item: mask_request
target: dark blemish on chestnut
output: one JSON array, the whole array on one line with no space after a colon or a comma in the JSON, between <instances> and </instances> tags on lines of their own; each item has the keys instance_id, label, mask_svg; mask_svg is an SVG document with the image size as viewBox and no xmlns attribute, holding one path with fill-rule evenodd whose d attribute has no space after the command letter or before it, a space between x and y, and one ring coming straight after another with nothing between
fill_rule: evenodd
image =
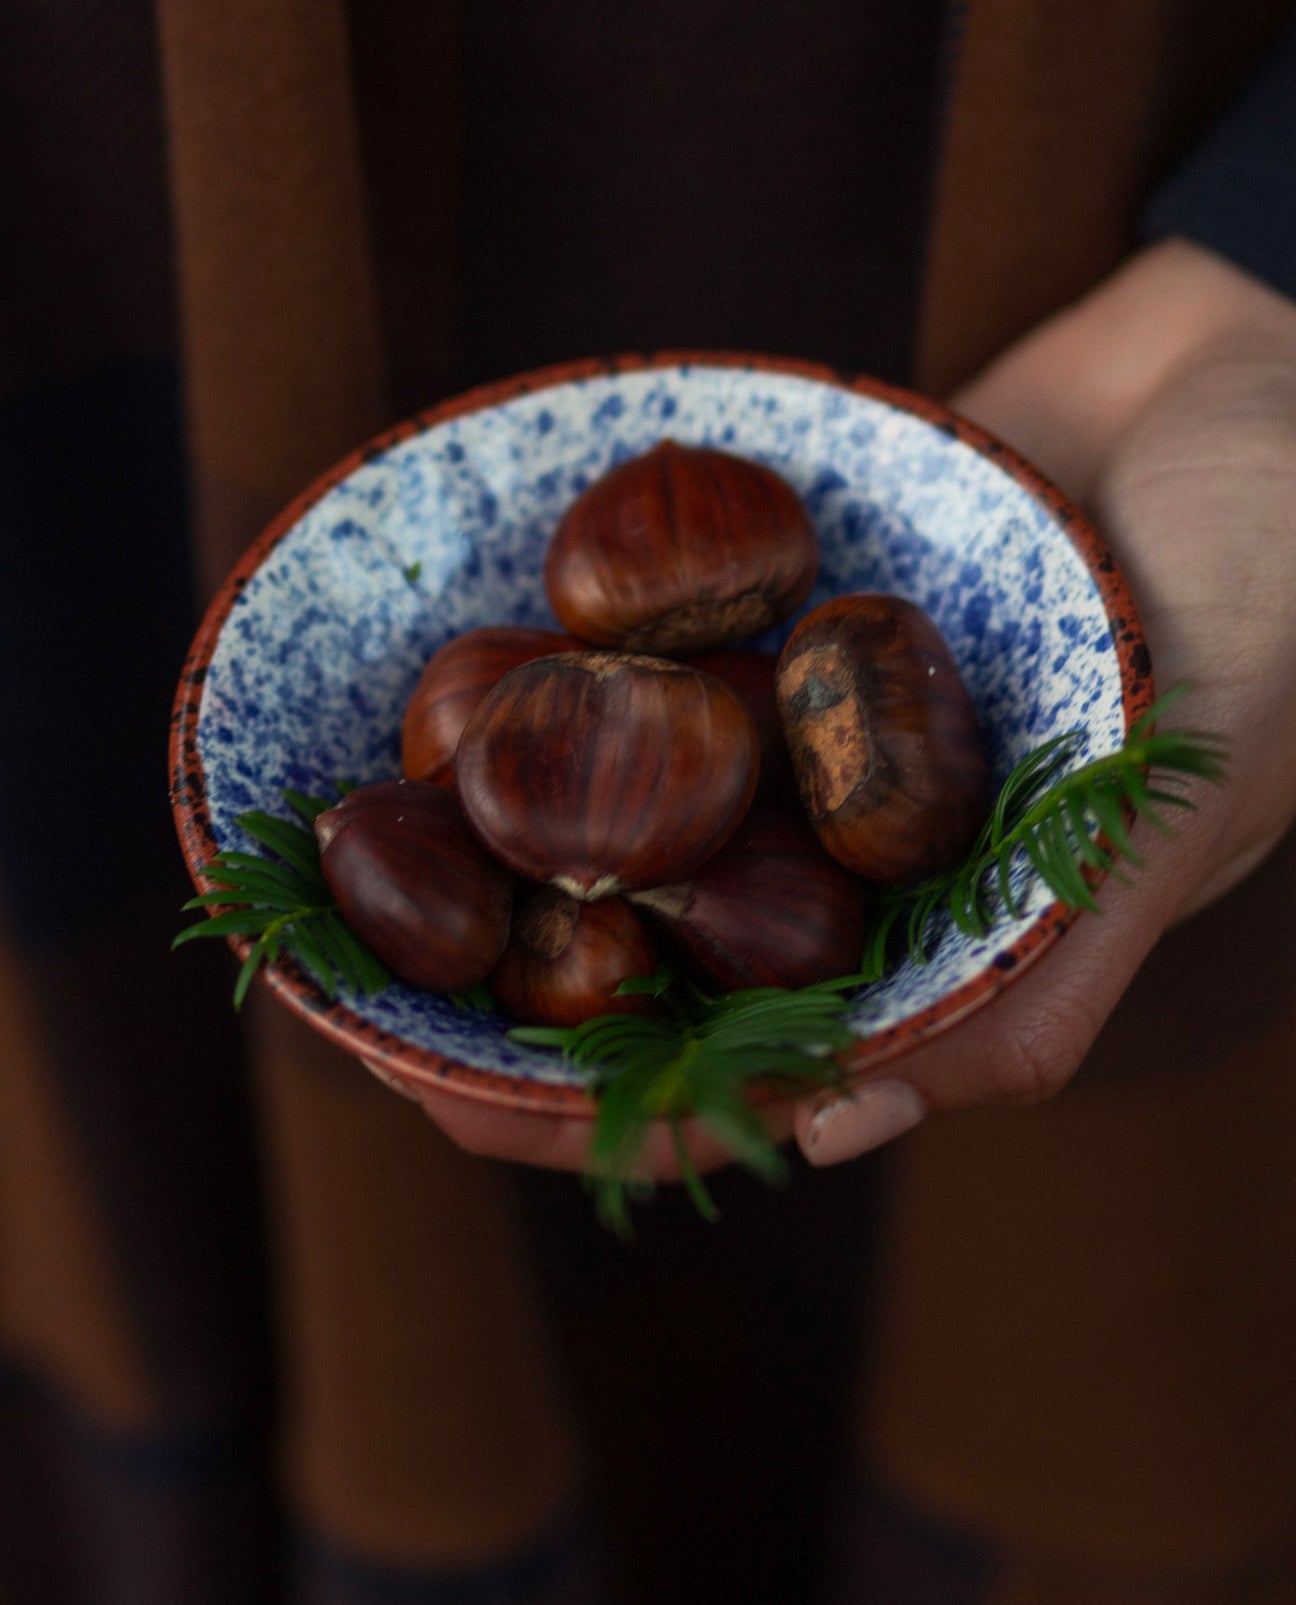
<instances>
[{"instance_id":1,"label":"dark blemish on chestnut","mask_svg":"<svg viewBox=\"0 0 1296 1605\"><path fill-rule=\"evenodd\" d=\"M844 700L846 692L831 685L817 675L811 674L801 683L787 700L787 710L793 723L836 706Z\"/></svg>"}]
</instances>

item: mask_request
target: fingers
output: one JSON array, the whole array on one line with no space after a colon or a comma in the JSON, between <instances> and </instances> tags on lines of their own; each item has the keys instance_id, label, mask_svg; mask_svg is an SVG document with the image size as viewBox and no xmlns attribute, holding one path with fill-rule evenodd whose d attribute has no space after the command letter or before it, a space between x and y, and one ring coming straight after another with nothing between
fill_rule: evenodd
<instances>
[{"instance_id":1,"label":"fingers","mask_svg":"<svg viewBox=\"0 0 1296 1605\"><path fill-rule=\"evenodd\" d=\"M993 1003L926 1045L864 1078L852 1096L807 1099L797 1107L794 1134L810 1163L828 1165L852 1158L904 1133L928 1114L950 1112L984 1104L1033 1104L1060 1092L1075 1072L1149 951L1176 916L1188 885L1199 879L1210 858L1209 831L1204 822L1181 840L1147 849L1147 866L1131 886L1108 881L1099 896L1101 914L1082 915L1062 939Z\"/></svg>"},{"instance_id":2,"label":"fingers","mask_svg":"<svg viewBox=\"0 0 1296 1605\"><path fill-rule=\"evenodd\" d=\"M1065 1087L1152 946L1175 919L1213 865L1217 805L1196 815L1176 841L1138 840L1146 865L1131 885L1109 880L1099 894L1101 914L1082 916L1038 965L1018 978L998 1000L930 1043L864 1077L848 1096L830 1095L762 1107L761 1115L775 1142L794 1134L810 1163L827 1166L857 1156L912 1129L925 1116L984 1104L1037 1103ZM431 1119L461 1148L480 1156L572 1172L587 1170L593 1119L504 1108L477 1100L443 1086L398 1087L415 1096ZM661 1183L680 1180L679 1158L668 1122L651 1123L632 1174ZM727 1149L700 1121L681 1122L684 1145L693 1165L703 1173L733 1161ZM371 1065L390 1085L393 1077Z\"/></svg>"},{"instance_id":3,"label":"fingers","mask_svg":"<svg viewBox=\"0 0 1296 1605\"><path fill-rule=\"evenodd\" d=\"M440 1088L420 1089L419 1101L428 1117L463 1150L481 1157L506 1160L552 1169L581 1171L593 1123L567 1116L513 1110L483 1103Z\"/></svg>"},{"instance_id":4,"label":"fingers","mask_svg":"<svg viewBox=\"0 0 1296 1605\"><path fill-rule=\"evenodd\" d=\"M430 1119L462 1149L477 1156L572 1172L584 1172L588 1167L589 1148L594 1128L594 1119L505 1108L471 1098L444 1087L416 1085L396 1078L375 1063L363 1062L388 1085L419 1102ZM657 1120L648 1127L644 1143L633 1169L634 1178L662 1182L679 1181L681 1166L670 1124ZM681 1136L690 1161L703 1174L732 1162L733 1154L701 1122L692 1119L681 1122ZM795 1109L790 1101L762 1109L762 1117L774 1141L782 1141L791 1135Z\"/></svg>"}]
</instances>

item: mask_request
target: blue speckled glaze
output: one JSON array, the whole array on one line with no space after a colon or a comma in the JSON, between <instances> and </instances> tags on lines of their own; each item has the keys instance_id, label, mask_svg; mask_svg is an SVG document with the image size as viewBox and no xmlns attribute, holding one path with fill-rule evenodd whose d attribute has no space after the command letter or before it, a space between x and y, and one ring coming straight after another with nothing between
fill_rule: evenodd
<instances>
[{"instance_id":1,"label":"blue speckled glaze","mask_svg":"<svg viewBox=\"0 0 1296 1605\"><path fill-rule=\"evenodd\" d=\"M238 596L211 657L197 733L213 830L221 849L248 847L234 820L249 807L286 815L282 790L327 791L338 778L363 783L398 774L398 733L403 708L429 655L453 635L484 623L554 624L541 581L546 540L571 500L606 469L668 435L684 443L717 445L765 462L784 475L806 500L819 532L824 565L808 607L844 591L882 589L906 595L933 616L957 658L982 720L996 778L1048 736L1081 725L1092 757L1119 747L1124 731L1120 670L1102 600L1089 570L1048 509L995 463L942 429L884 401L804 377L742 368L684 364L561 383L436 425L366 462L307 512L272 551ZM377 998L344 997L347 1006L382 1030L464 1064L540 1081L575 1080L554 1058L507 1043L502 1022L463 1015L432 996L396 984ZM1021 916L981 942L948 931L929 965L902 967L857 1004L852 1018L860 1035L899 1024L983 972L1052 902L1038 886L1029 893Z\"/></svg>"}]
</instances>

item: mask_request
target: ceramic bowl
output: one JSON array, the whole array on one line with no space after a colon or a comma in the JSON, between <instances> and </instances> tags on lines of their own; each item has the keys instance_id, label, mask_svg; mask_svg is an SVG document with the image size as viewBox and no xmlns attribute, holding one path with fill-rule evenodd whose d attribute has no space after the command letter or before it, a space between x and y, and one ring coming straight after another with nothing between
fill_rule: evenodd
<instances>
[{"instance_id":1,"label":"ceramic bowl","mask_svg":"<svg viewBox=\"0 0 1296 1605\"><path fill-rule=\"evenodd\" d=\"M554 625L541 580L546 541L571 500L607 468L665 438L719 446L771 465L802 494L820 534L823 567L807 608L838 592L880 589L905 595L932 616L953 651L980 714L995 779L1044 739L1079 726L1090 758L1114 750L1153 698L1148 651L1127 589L1104 545L1080 513L1014 452L933 403L874 382L845 380L815 366L760 359L702 355L580 364L525 376L457 398L389 431L322 477L269 527L230 576L202 624L180 683L173 733L173 800L186 860L202 891L215 853L249 846L235 820L251 807L287 815L283 789L327 794L339 778L362 783L398 775L400 715L428 656L449 638L478 624ZM511 1108L591 1112L581 1076L554 1057L507 1041L505 1020L461 1013L439 998L396 983L379 996L326 998L286 962L267 971L268 984L285 1004L407 1092L429 1082ZM1022 914L979 941L949 929L927 965L904 964L853 1004L851 1065L863 1069L902 1052L988 1002L1056 939L1073 916L1037 883L1026 890ZM776 646L790 626L761 640Z\"/></svg>"}]
</instances>

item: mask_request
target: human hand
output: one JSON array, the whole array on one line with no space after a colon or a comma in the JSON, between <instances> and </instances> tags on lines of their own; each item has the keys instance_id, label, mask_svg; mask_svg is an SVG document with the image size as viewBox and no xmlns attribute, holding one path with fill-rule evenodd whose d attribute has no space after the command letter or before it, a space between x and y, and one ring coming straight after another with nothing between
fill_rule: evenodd
<instances>
[{"instance_id":1,"label":"human hand","mask_svg":"<svg viewBox=\"0 0 1296 1605\"><path fill-rule=\"evenodd\" d=\"M1198 807L1170 842L1140 830L1136 839L1146 864L1127 887L1109 879L1098 894L1102 916L1079 919L1062 944L992 1005L937 1040L860 1081L851 1098L817 1097L798 1104L794 1126L802 1150L816 1165L844 1161L898 1135L928 1114L990 1103L1031 1103L1059 1091L1074 1073L1148 952L1166 930L1235 886L1278 844L1296 812L1296 305L1198 246L1175 240L1144 252L1091 296L1020 341L953 401L954 408L1014 445L1092 513L1127 576L1144 621L1159 685L1190 684L1189 722L1222 734L1231 754L1226 785L1197 792Z\"/></svg>"},{"instance_id":2,"label":"human hand","mask_svg":"<svg viewBox=\"0 0 1296 1605\"><path fill-rule=\"evenodd\" d=\"M544 1168L576 1172L587 1171L593 1126L592 1109L588 1115L554 1114L508 1108L414 1080L365 1059L366 1067L394 1090L419 1103L435 1124L463 1149L478 1156L514 1161ZM682 1179L677 1140L671 1125L663 1120L649 1124L633 1170L635 1178L656 1182L672 1182ZM698 1119L679 1121L679 1138L693 1168L703 1174L732 1162L732 1151ZM788 1101L762 1111L762 1120L773 1141L780 1143L792 1135L795 1107Z\"/></svg>"},{"instance_id":3,"label":"human hand","mask_svg":"<svg viewBox=\"0 0 1296 1605\"><path fill-rule=\"evenodd\" d=\"M1116 553L1141 608L1160 685L1192 683L1192 722L1225 735L1232 755L1228 785L1198 796L1200 806L1171 842L1138 836L1146 865L1129 888L1109 881L1099 895L1102 917L1081 919L1046 963L953 1032L861 1081L849 1099L819 1096L761 1111L776 1142L793 1134L814 1164L835 1164L900 1134L926 1115L983 1103L1036 1101L1060 1089L1072 1075L1146 954L1165 930L1236 884L1272 849L1296 815L1296 713L1287 694L1296 678L1296 505L1296 306L1204 250L1181 241L1149 249L1083 302L1020 341L952 402L956 409L1012 443L1093 513ZM451 1138L471 1153L559 1169L584 1170L593 1123L588 1117L508 1110L432 1086L406 1089ZM679 1179L675 1143L665 1122L650 1128L637 1171L657 1181ZM729 1152L699 1121L682 1127L690 1159L704 1172L730 1160Z\"/></svg>"}]
</instances>

